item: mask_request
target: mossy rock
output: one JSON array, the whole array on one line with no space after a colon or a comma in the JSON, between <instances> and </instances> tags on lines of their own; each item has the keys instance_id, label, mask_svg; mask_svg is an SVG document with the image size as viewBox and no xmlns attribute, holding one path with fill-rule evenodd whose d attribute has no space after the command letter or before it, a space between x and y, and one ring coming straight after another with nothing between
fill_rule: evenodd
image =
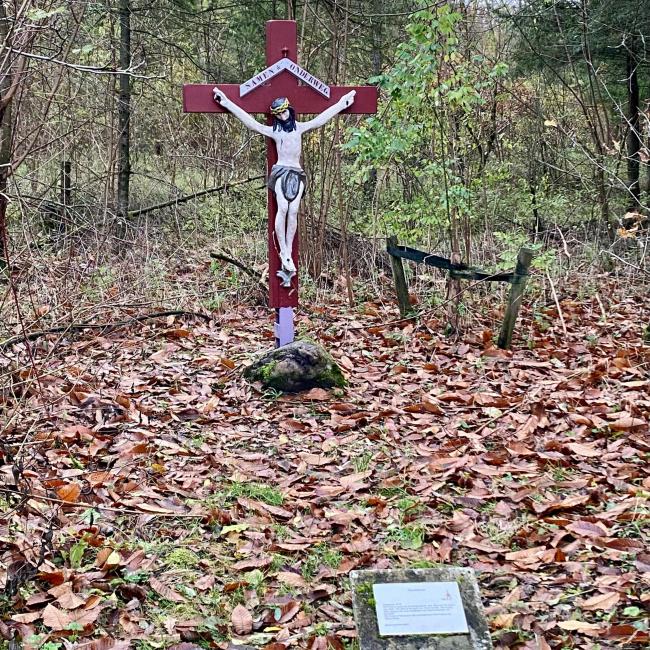
<instances>
[{"instance_id":1,"label":"mossy rock","mask_svg":"<svg viewBox=\"0 0 650 650\"><path fill-rule=\"evenodd\" d=\"M298 392L318 387L325 388L342 387L346 385L346 381L341 370L332 357L320 345L306 341L297 341L276 349L262 356L244 371L244 375L248 380L261 382L263 386L285 392Z\"/></svg>"}]
</instances>

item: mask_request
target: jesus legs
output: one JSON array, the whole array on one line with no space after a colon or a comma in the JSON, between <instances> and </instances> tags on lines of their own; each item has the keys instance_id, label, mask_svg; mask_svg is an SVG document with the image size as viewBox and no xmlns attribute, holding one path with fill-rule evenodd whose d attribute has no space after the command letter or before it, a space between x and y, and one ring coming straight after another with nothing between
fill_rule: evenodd
<instances>
[{"instance_id":1,"label":"jesus legs","mask_svg":"<svg viewBox=\"0 0 650 650\"><path fill-rule=\"evenodd\" d=\"M305 187L301 181L297 196L290 202L285 198L281 186L282 182L280 178L276 183L275 188L275 194L278 207L275 220L275 232L279 248L279 253L282 270L292 275L296 273L296 268L292 258L293 242L297 228L297 221L300 201Z\"/></svg>"}]
</instances>

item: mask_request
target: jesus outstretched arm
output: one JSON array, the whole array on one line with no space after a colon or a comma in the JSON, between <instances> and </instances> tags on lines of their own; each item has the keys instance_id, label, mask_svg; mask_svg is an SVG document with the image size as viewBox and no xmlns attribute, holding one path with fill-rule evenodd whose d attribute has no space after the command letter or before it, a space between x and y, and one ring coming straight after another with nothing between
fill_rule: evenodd
<instances>
[{"instance_id":1,"label":"jesus outstretched arm","mask_svg":"<svg viewBox=\"0 0 650 650\"><path fill-rule=\"evenodd\" d=\"M301 131L306 132L324 126L325 124L342 111L353 104L356 93L356 91L352 90L341 98L338 102L321 113L311 120L301 123Z\"/></svg>"},{"instance_id":2,"label":"jesus outstretched arm","mask_svg":"<svg viewBox=\"0 0 650 650\"><path fill-rule=\"evenodd\" d=\"M273 131L271 127L262 124L236 104L229 99L221 89L214 87L213 91L214 99L217 102L236 117L249 129L265 136L271 136Z\"/></svg>"}]
</instances>

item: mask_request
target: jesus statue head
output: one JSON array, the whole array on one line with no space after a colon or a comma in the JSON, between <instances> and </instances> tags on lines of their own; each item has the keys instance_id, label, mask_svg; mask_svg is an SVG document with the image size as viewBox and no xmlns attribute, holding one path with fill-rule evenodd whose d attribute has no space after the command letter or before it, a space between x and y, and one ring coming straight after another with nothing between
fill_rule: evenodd
<instances>
[{"instance_id":1,"label":"jesus statue head","mask_svg":"<svg viewBox=\"0 0 650 650\"><path fill-rule=\"evenodd\" d=\"M295 112L294 108L290 105L289 100L285 97L281 97L274 100L270 107L270 111L273 116L273 130L276 131L282 130L286 132L290 132L296 130Z\"/></svg>"}]
</instances>

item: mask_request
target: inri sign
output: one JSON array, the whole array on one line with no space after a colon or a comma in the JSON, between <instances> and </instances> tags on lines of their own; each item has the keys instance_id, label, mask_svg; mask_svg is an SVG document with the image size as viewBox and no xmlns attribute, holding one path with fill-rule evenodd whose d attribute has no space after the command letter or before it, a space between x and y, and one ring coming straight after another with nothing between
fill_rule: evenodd
<instances>
[{"instance_id":1,"label":"inri sign","mask_svg":"<svg viewBox=\"0 0 650 650\"><path fill-rule=\"evenodd\" d=\"M247 81L240 85L240 97L243 97L250 92L263 84L286 69L296 77L328 99L330 98L330 87L320 80L309 73L296 63L288 58L283 58L270 66Z\"/></svg>"}]
</instances>

